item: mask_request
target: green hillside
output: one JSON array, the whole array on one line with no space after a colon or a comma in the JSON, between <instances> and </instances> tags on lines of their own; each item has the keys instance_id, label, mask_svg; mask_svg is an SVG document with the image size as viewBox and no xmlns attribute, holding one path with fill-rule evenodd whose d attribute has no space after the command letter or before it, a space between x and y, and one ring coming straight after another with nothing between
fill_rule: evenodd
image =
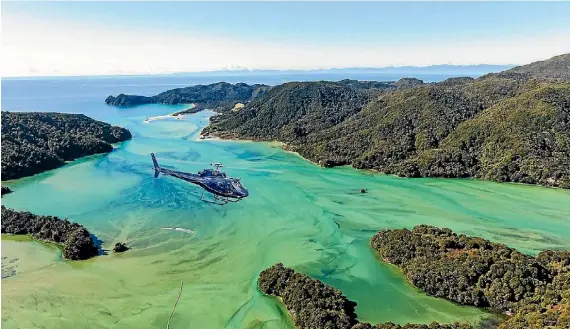
<instances>
[{"instance_id":1,"label":"green hillside","mask_svg":"<svg viewBox=\"0 0 570 329\"><path fill-rule=\"evenodd\" d=\"M441 144L441 148L424 152L407 162L404 170L396 173L408 176L445 176L454 177L469 176L498 181L527 183L570 188L570 115L570 83L541 86L515 97L507 99L484 111L474 118L459 125Z\"/></svg>"},{"instance_id":2,"label":"green hillside","mask_svg":"<svg viewBox=\"0 0 570 329\"><path fill-rule=\"evenodd\" d=\"M265 95L257 98L244 109L230 115L214 117L214 123L204 132L218 134L222 136L246 136L253 139L276 140L294 143L303 142L307 136L336 125L360 111L362 107L369 99L368 93L356 89L344 84L331 82L293 82L274 87ZM221 128L218 132L217 128Z\"/></svg>"},{"instance_id":3,"label":"green hillside","mask_svg":"<svg viewBox=\"0 0 570 329\"><path fill-rule=\"evenodd\" d=\"M486 75L477 79L455 78L433 84L405 83L406 88L398 87L379 89L352 88L347 84L328 82L290 83L272 88L267 94L258 97L242 110L216 117L204 133L227 137L261 140L277 140L287 143L289 149L299 152L302 156L324 166L347 165L410 177L474 177L505 182L517 182L570 188L569 146L570 134L569 84L556 80L546 79L544 73L533 77L534 63L523 73L521 69ZM559 60L569 57L559 56L552 59L553 71L562 67ZM548 67L549 60L539 64L543 68Z\"/></svg>"},{"instance_id":4,"label":"green hillside","mask_svg":"<svg viewBox=\"0 0 570 329\"><path fill-rule=\"evenodd\" d=\"M532 76L550 79L559 79L567 81L570 80L570 54L561 54L563 55L556 56L548 60L535 62L530 64L516 67L509 70L506 72L530 74Z\"/></svg>"}]
</instances>

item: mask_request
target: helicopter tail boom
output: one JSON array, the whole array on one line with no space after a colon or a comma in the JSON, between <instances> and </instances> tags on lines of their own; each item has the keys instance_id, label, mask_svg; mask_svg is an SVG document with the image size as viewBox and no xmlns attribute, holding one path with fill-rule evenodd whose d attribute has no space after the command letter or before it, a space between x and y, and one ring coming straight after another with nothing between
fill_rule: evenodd
<instances>
[{"instance_id":1,"label":"helicopter tail boom","mask_svg":"<svg viewBox=\"0 0 570 329\"><path fill-rule=\"evenodd\" d=\"M151 157L153 162L154 168L154 178L157 178L159 176L160 170L160 166L159 166L154 154L155 153L151 153Z\"/></svg>"}]
</instances>

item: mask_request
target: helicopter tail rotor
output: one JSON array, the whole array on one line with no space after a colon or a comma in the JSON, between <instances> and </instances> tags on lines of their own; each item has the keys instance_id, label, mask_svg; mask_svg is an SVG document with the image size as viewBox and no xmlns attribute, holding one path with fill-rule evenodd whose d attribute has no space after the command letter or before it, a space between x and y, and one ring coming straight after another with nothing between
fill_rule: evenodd
<instances>
[{"instance_id":1,"label":"helicopter tail rotor","mask_svg":"<svg viewBox=\"0 0 570 329\"><path fill-rule=\"evenodd\" d=\"M160 170L160 166L159 166L154 154L155 153L151 153L151 157L153 162L154 168L154 178L157 178L159 176Z\"/></svg>"}]
</instances>

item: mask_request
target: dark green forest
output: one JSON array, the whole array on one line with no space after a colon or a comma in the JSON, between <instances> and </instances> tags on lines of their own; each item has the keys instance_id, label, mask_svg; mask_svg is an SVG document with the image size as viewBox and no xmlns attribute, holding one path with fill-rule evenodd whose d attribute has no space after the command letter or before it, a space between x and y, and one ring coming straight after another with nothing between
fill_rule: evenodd
<instances>
[{"instance_id":1,"label":"dark green forest","mask_svg":"<svg viewBox=\"0 0 570 329\"><path fill-rule=\"evenodd\" d=\"M66 219L62 219L54 216L41 216L32 214L28 212L21 212L6 208L2 205L1 210L1 234L29 235L38 240L50 242L58 244L62 246L63 257L72 260L84 260L98 255L98 249L93 240L89 231L79 224L70 222Z\"/></svg>"},{"instance_id":2,"label":"dark green forest","mask_svg":"<svg viewBox=\"0 0 570 329\"><path fill-rule=\"evenodd\" d=\"M1 195L7 194L12 192L12 190L10 188L3 186L1 188Z\"/></svg>"},{"instance_id":3,"label":"dark green forest","mask_svg":"<svg viewBox=\"0 0 570 329\"><path fill-rule=\"evenodd\" d=\"M541 62L514 68L504 72L486 75L479 78L452 78L439 83L425 83L416 79L403 79L397 82L378 85L346 81L336 82L292 82L271 88L267 93L254 99L238 112L228 112L212 118L212 123L202 133L222 137L285 142L289 149L316 163L326 166L351 165L356 168L373 170L406 177L472 177L502 182L514 182L566 188L570 188L570 84L566 79L569 73L570 53Z\"/></svg>"},{"instance_id":4,"label":"dark green forest","mask_svg":"<svg viewBox=\"0 0 570 329\"><path fill-rule=\"evenodd\" d=\"M547 328L561 329L570 327L570 251L543 251L535 257L523 254L502 244L493 243L481 238L455 234L450 230L421 225L410 230L402 229L380 231L371 238L371 246L383 260L400 267L411 283L431 295L451 300L460 304L489 308L514 315L501 325L498 329L526 328L531 329Z\"/></svg>"},{"instance_id":5,"label":"dark green forest","mask_svg":"<svg viewBox=\"0 0 570 329\"><path fill-rule=\"evenodd\" d=\"M70 161L84 156L113 151L112 143L118 143L132 138L131 134L127 129L116 127L106 123L94 120L82 114L45 113L31 112L1 112L1 136L2 140L1 151L1 170L2 180L15 179L32 175L64 165L66 161Z\"/></svg>"}]
</instances>

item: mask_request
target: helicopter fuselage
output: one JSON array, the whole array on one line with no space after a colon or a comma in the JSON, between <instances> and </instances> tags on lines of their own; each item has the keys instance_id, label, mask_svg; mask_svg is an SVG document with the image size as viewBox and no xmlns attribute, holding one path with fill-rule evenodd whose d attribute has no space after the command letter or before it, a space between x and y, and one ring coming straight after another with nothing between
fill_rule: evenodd
<instances>
[{"instance_id":1,"label":"helicopter fuselage","mask_svg":"<svg viewBox=\"0 0 570 329\"><path fill-rule=\"evenodd\" d=\"M155 177L157 177L159 173L177 178L200 186L212 194L228 198L236 199L238 200L247 197L249 194L247 189L243 185L239 179L228 177L222 172L218 170L206 169L195 174L191 173L183 172L155 166Z\"/></svg>"}]
</instances>

